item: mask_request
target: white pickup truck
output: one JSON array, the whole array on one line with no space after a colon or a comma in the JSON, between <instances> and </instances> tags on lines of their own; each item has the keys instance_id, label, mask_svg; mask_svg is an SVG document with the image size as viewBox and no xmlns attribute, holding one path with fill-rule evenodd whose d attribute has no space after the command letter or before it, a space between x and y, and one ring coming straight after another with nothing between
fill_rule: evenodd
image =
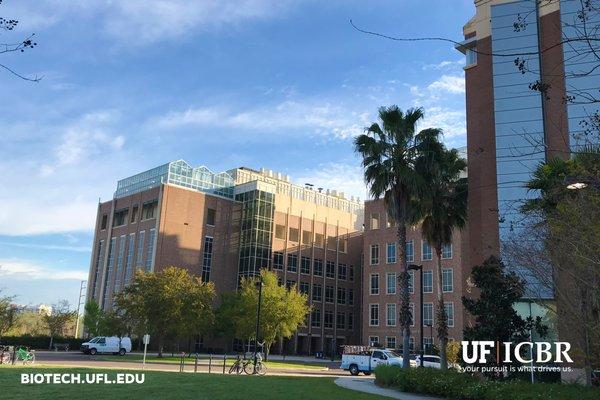
<instances>
[{"instance_id":1,"label":"white pickup truck","mask_svg":"<svg viewBox=\"0 0 600 400\"><path fill-rule=\"evenodd\" d=\"M355 351L345 352L342 356L342 362L340 368L349 371L351 375L358 375L361 371L366 375L370 375L373 370L379 365L383 364L388 365L402 365L403 359L401 355L392 350L384 349L365 349L360 351ZM411 366L416 366L415 360L410 360Z\"/></svg>"}]
</instances>

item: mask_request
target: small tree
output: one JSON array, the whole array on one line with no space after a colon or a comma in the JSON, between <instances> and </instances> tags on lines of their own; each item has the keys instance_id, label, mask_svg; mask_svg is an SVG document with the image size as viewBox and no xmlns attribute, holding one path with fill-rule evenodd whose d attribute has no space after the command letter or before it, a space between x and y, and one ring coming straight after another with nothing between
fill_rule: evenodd
<instances>
[{"instance_id":1,"label":"small tree","mask_svg":"<svg viewBox=\"0 0 600 400\"><path fill-rule=\"evenodd\" d=\"M542 338L547 334L547 327L543 325L541 317L522 319L512 305L523 297L524 289L524 282L515 273L506 271L504 265L498 258L491 256L481 265L473 268L470 278L479 292L479 296L474 298L463 297L462 301L465 308L475 319L475 325L464 328L464 339L468 341L479 340L484 340L500 342L511 341L517 342L526 340L529 336L529 331L534 328ZM488 364L497 365L495 355L489 355ZM492 373L492 377L498 377Z\"/></svg>"},{"instance_id":2,"label":"small tree","mask_svg":"<svg viewBox=\"0 0 600 400\"><path fill-rule=\"evenodd\" d=\"M52 349L53 342L55 337L63 335L65 329L68 323L72 322L77 316L77 312L71 309L69 302L66 300L62 300L52 306L52 313L43 316L43 319L48 329L50 336L50 340L49 349Z\"/></svg>"},{"instance_id":3,"label":"small tree","mask_svg":"<svg viewBox=\"0 0 600 400\"><path fill-rule=\"evenodd\" d=\"M84 311L84 316L83 323L86 330L89 336L94 337L99 335L102 327L102 320L104 316L104 312L103 311L95 300L91 299L85 304Z\"/></svg>"},{"instance_id":4,"label":"small tree","mask_svg":"<svg viewBox=\"0 0 600 400\"><path fill-rule=\"evenodd\" d=\"M7 296L2 296L0 299L0 343L1 343L3 335L16 325L17 321L17 317L19 312L19 307L12 303L15 297Z\"/></svg>"}]
</instances>

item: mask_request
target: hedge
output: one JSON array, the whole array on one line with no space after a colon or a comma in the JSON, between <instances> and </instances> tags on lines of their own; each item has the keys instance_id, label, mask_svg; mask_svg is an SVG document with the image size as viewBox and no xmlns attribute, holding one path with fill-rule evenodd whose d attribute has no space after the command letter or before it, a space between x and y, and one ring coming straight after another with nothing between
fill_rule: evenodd
<instances>
[{"instance_id":1,"label":"hedge","mask_svg":"<svg viewBox=\"0 0 600 400\"><path fill-rule=\"evenodd\" d=\"M521 381L491 381L468 374L454 371L443 371L431 368L417 368L403 369L397 366L382 365L377 367L375 371L376 379L376 384L406 392L440 396L450 399L463 400L554 400L570 399L585 400L600 400L600 389L571 384L532 383Z\"/></svg>"},{"instance_id":2,"label":"hedge","mask_svg":"<svg viewBox=\"0 0 600 400\"><path fill-rule=\"evenodd\" d=\"M38 336L24 335L22 336L3 336L0 340L0 345L11 346L26 346L33 349L40 350L49 350L50 338L49 336ZM78 350L85 340L77 338L70 338L54 337L53 343L63 344L68 342L70 350Z\"/></svg>"}]
</instances>

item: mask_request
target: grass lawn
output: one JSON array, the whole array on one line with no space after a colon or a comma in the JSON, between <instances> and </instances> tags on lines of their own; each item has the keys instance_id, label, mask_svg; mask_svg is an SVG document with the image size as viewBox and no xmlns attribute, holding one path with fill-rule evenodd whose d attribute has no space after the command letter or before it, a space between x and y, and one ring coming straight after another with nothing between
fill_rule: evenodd
<instances>
[{"instance_id":1,"label":"grass lawn","mask_svg":"<svg viewBox=\"0 0 600 400\"><path fill-rule=\"evenodd\" d=\"M305 363L298 361L286 361L279 360L275 361L269 361L265 362L267 368L290 369L322 370L326 368L326 365L317 363ZM122 356L100 355L94 356L95 359L103 361L126 362L131 362L142 361L144 355L136 354L127 354L129 355ZM159 358L156 356L146 356L146 363L159 363L180 364L180 357L167 357ZM217 368L222 365L223 360L222 357L215 357L213 360L213 367ZM186 367L193 365L196 359L186 357L185 361ZM202 356L198 364L207 365L209 361L207 356ZM227 358L226 365L231 366L236 359L232 356Z\"/></svg>"},{"instance_id":2,"label":"grass lawn","mask_svg":"<svg viewBox=\"0 0 600 400\"><path fill-rule=\"evenodd\" d=\"M0 387L2 387L2 398L14 400L56 400L61 399L90 398L95 400L110 399L125 399L129 400L144 399L163 399L176 400L180 399L243 400L253 399L268 400L282 399L289 400L297 399L302 400L306 399L381 400L386 398L339 388L330 378L263 376L232 376L145 371L145 382L141 384L123 384L119 385L101 384L33 384L25 385L20 383L20 373L107 373L110 379L115 379L116 372L112 370L74 368L0 367Z\"/></svg>"}]
</instances>

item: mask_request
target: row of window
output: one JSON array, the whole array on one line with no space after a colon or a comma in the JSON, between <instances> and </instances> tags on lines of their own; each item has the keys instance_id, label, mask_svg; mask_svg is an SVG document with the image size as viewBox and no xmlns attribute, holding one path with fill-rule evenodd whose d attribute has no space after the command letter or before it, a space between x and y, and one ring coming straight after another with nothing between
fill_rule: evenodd
<instances>
[{"instance_id":1,"label":"row of window","mask_svg":"<svg viewBox=\"0 0 600 400\"><path fill-rule=\"evenodd\" d=\"M138 204L131 206L131 214L130 212L130 208L126 208L115 211L112 226L115 227L122 226L128 223L137 223L139 208ZM158 200L152 200L154 201L147 202L142 205L141 220L152 219L156 217L156 212L158 205ZM108 214L103 214L101 221L101 230L106 230L108 223Z\"/></svg>"},{"instance_id":2,"label":"row of window","mask_svg":"<svg viewBox=\"0 0 600 400\"><path fill-rule=\"evenodd\" d=\"M396 326L398 315L400 310L396 303L388 303L386 305L385 326ZM433 303L423 303L423 326L434 326L434 310ZM369 326L380 326L380 315L379 304L369 304ZM444 306L449 328L454 326L454 302L445 302ZM411 326L414 326L414 304L410 302L409 306L411 318Z\"/></svg>"},{"instance_id":3,"label":"row of window","mask_svg":"<svg viewBox=\"0 0 600 400\"><path fill-rule=\"evenodd\" d=\"M398 344L395 336L386 336L385 341L385 347L391 349L396 349ZM379 336L369 336L369 345L378 347L382 345L380 341ZM434 337L423 337L423 344L426 349L434 344ZM414 351L415 349L415 338L410 336L409 341L409 350Z\"/></svg>"},{"instance_id":4,"label":"row of window","mask_svg":"<svg viewBox=\"0 0 600 400\"><path fill-rule=\"evenodd\" d=\"M442 271L442 291L446 293L453 292L453 268L444 268ZM386 289L385 293L392 295L397 293L398 281L398 275L394 272L386 273ZM423 293L433 293L434 281L433 272L432 270L423 271ZM379 273L370 274L370 295L380 295L380 290ZM409 292L414 294L414 278L415 274L412 269L409 273Z\"/></svg>"},{"instance_id":5,"label":"row of window","mask_svg":"<svg viewBox=\"0 0 600 400\"><path fill-rule=\"evenodd\" d=\"M335 321L336 329L345 329L352 330L354 327L354 315L351 313L346 313L338 312L334 322L334 311L326 310L323 314L320 309L316 309L311 312L310 317L310 323L313 328L319 328L322 326L327 329L333 329Z\"/></svg>"},{"instance_id":6,"label":"row of window","mask_svg":"<svg viewBox=\"0 0 600 400\"><path fill-rule=\"evenodd\" d=\"M387 264L395 264L397 261L397 243L387 243L386 248L386 256L385 260ZM380 262L380 244L372 244L370 247L370 265L378 265ZM433 253L431 245L423 240L421 248L421 261L433 260ZM451 259L453 255L452 243L442 245L441 259ZM414 242L411 240L406 243L406 258L408 262L414 262Z\"/></svg>"},{"instance_id":7,"label":"row of window","mask_svg":"<svg viewBox=\"0 0 600 400\"><path fill-rule=\"evenodd\" d=\"M337 275L338 280L345 280L354 281L354 267L351 265L349 266L343 263L337 263L337 269L334 261L327 261L325 264L325 271L323 269L323 260L319 259L312 260L310 257L302 256L300 259L300 273L303 274L310 275L312 266L312 274L316 276L323 276L325 273L325 277L335 279ZM297 273L298 271L298 254L287 254L287 262L284 266L284 254L281 252L273 252L273 269L278 270L283 270L285 265L288 272Z\"/></svg>"},{"instance_id":8,"label":"row of window","mask_svg":"<svg viewBox=\"0 0 600 400\"><path fill-rule=\"evenodd\" d=\"M348 242L346 238L340 238L333 236L327 236L327 240L325 244L325 235L318 233L314 233L314 237L311 231L302 230L302 235L300 238L300 230L296 228L291 227L290 226L286 233L286 229L285 225L275 224L275 238L296 243L300 243L304 245L309 245L314 244L315 247L324 248L326 243L328 249L333 251L338 250L343 253L347 253ZM339 241L339 250L337 247Z\"/></svg>"}]
</instances>

